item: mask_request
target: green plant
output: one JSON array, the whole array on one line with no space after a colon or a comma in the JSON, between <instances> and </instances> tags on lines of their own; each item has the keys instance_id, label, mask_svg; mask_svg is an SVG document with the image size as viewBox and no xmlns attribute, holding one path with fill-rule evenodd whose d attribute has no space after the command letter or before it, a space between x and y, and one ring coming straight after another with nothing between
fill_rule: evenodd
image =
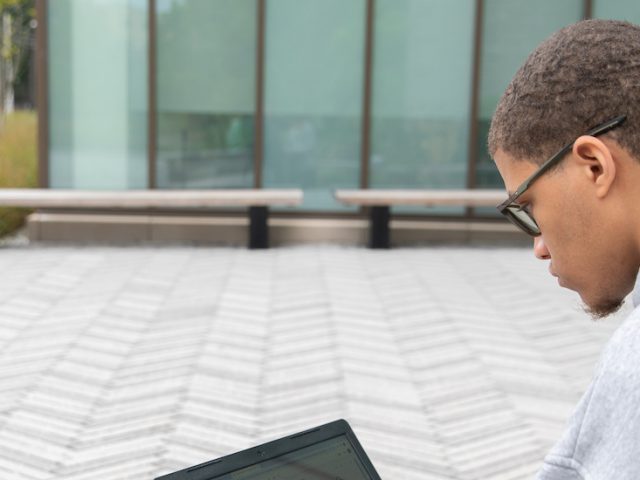
<instances>
[{"instance_id":1,"label":"green plant","mask_svg":"<svg viewBox=\"0 0 640 480\"><path fill-rule=\"evenodd\" d=\"M17 111L2 118L0 122L0 188L28 188L37 186L37 117L35 111L24 110ZM0 237L14 231L22 225L30 210L19 208L0 208Z\"/></svg>"}]
</instances>

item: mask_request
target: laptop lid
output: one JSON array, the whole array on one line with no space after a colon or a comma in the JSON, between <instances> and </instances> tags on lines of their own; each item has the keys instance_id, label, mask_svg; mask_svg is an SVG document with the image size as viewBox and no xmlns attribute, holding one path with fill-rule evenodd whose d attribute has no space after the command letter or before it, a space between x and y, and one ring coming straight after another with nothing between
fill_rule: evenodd
<instances>
[{"instance_id":1,"label":"laptop lid","mask_svg":"<svg viewBox=\"0 0 640 480\"><path fill-rule=\"evenodd\" d=\"M166 475L157 478L154 480L296 480L302 478L306 480L381 480L349 425L345 420L338 420L327 424L273 441L214 460Z\"/></svg>"}]
</instances>

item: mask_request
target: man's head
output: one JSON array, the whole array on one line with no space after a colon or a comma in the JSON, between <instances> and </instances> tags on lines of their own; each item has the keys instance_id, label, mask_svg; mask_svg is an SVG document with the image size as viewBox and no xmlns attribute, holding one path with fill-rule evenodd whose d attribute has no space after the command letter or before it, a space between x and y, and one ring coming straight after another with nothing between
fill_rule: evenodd
<instances>
[{"instance_id":1,"label":"man's head","mask_svg":"<svg viewBox=\"0 0 640 480\"><path fill-rule=\"evenodd\" d=\"M542 234L535 239L534 250L537 257L551 260L550 269L562 285L577 291L592 313L599 317L614 311L633 287L640 263L640 27L625 22L596 20L588 20L564 28L542 43L530 56L514 77L501 98L493 118L489 136L489 148L508 190L512 192L558 150L568 144L567 153L551 168L534 181L517 202L532 212ZM584 135L593 128L621 116L627 117L602 135Z\"/></svg>"}]
</instances>

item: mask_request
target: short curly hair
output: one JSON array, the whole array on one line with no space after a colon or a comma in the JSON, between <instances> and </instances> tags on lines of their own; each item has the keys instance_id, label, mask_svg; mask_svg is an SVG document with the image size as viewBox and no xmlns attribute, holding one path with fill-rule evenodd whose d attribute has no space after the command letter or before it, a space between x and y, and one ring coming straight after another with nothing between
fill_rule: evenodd
<instances>
[{"instance_id":1,"label":"short curly hair","mask_svg":"<svg viewBox=\"0 0 640 480\"><path fill-rule=\"evenodd\" d=\"M559 30L536 48L517 72L500 99L492 120L488 138L489 152L492 157L499 148L514 158L540 164L564 145L598 124L620 115L626 115L626 122L608 134L623 148L640 161L640 26L621 21L607 20L585 20Z\"/></svg>"}]
</instances>

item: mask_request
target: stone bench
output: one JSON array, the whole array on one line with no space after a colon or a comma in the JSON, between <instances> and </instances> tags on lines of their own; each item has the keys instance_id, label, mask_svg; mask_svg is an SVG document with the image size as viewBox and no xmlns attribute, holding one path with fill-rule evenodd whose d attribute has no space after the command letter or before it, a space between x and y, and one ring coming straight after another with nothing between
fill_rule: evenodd
<instances>
[{"instance_id":1,"label":"stone bench","mask_svg":"<svg viewBox=\"0 0 640 480\"><path fill-rule=\"evenodd\" d=\"M376 189L363 189L359 190L335 190L334 195L337 200L346 205L368 207L370 213L369 236L369 248L390 248L390 233L389 229L390 213L390 207L399 205L412 206L462 206L467 207L496 206L507 197L504 190L493 189L487 190L398 190Z\"/></svg>"},{"instance_id":2,"label":"stone bench","mask_svg":"<svg viewBox=\"0 0 640 480\"><path fill-rule=\"evenodd\" d=\"M100 191L49 189L0 189L0 205L30 208L59 208L88 209L98 208L121 209L150 208L204 208L227 207L247 207L249 217L249 236L248 247L252 249L261 248L268 248L268 208L272 206L295 206L301 204L304 193L298 189L245 189L223 190L140 190Z\"/></svg>"}]
</instances>

